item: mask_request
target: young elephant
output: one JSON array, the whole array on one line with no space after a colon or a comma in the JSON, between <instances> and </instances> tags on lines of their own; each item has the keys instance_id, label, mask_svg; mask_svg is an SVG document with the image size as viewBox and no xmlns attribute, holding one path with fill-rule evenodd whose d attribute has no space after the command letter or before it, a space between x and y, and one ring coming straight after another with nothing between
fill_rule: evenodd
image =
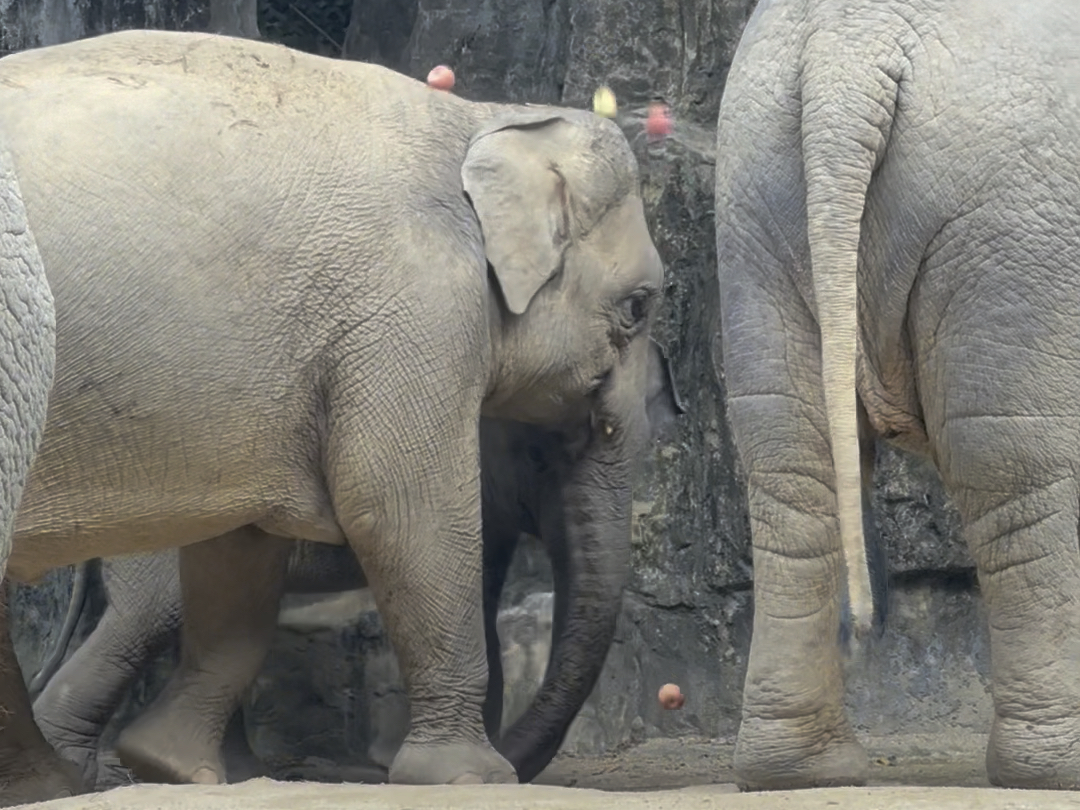
<instances>
[{"instance_id":1,"label":"young elephant","mask_svg":"<svg viewBox=\"0 0 1080 810\"><path fill-rule=\"evenodd\" d=\"M761 0L746 28L725 87L717 135L716 214L727 408L748 481L754 548L755 618L734 767L743 788L772 788L864 783L868 764L844 713L840 651L835 642L845 562L855 623L865 629L871 614L861 537L859 440L879 435L932 457L959 510L989 612L994 712L986 764L992 783L1015 787L1080 789L1080 327L1080 58L1080 5L1049 0L882 0Z\"/></svg>"},{"instance_id":2,"label":"young elephant","mask_svg":"<svg viewBox=\"0 0 1080 810\"><path fill-rule=\"evenodd\" d=\"M597 680L609 649L626 576L629 540L585 553L567 544L569 525L558 493L581 439L518 423L481 419L484 565L484 614L489 671L485 718L488 734L516 769L520 781L529 781L547 766ZM59 669L44 669L31 683L35 720L60 755L79 765L89 786L97 780L97 742L131 683L181 627L181 591L175 549L161 552L102 560L101 572L107 598L106 610L86 640ZM547 676L529 709L501 737L503 686L501 648L496 626L499 601L511 559L521 533L539 536L549 550L555 575L557 618ZM142 780L176 777L169 755L177 733L204 742L229 719L218 696L232 688L233 661L218 658L214 668L192 673L183 681L190 696L178 702L192 711L179 728L156 727L143 734L123 735L118 748L122 760ZM349 547L299 542L291 553L283 591L295 593L324 593L366 587L366 579ZM208 746L200 760L217 781L238 781L260 774L263 770L248 746L241 721L235 714L225 731L224 757ZM657 346L647 405L654 430L683 410L662 354ZM70 632L82 606L77 603L66 624ZM189 782L199 776L185 773Z\"/></svg>"},{"instance_id":3,"label":"young elephant","mask_svg":"<svg viewBox=\"0 0 1080 810\"><path fill-rule=\"evenodd\" d=\"M178 546L185 605L184 662L144 720L163 724L183 715L184 674L210 665L223 650L245 665L224 700L230 713L261 659L294 539L351 545L367 578L401 666L411 711L411 729L389 769L392 783L516 782L514 768L488 742L482 714L488 679L483 618L479 417L510 419L560 430L588 426L560 491L569 519L567 546L586 550L624 547L631 523L630 464L648 434L644 394L650 354L649 331L664 275L645 222L634 157L618 126L587 111L470 102L374 65L323 58L260 42L204 34L130 30L10 55L0 61L0 131L8 140L57 308L57 368L41 450L21 504L7 575L30 582L57 565ZM0 688L0 707L21 719L0 729L0 802L50 797L45 779L61 762L29 721L25 688L15 672ZM184 755L178 738L173 763L178 775L199 770ZM240 629L230 617L247 613L254 626Z\"/></svg>"}]
</instances>

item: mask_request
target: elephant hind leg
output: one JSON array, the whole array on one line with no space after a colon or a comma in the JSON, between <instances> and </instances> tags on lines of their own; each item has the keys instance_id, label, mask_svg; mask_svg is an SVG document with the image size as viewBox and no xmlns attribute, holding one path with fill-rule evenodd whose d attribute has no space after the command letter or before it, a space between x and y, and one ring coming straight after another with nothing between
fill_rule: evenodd
<instances>
[{"instance_id":1,"label":"elephant hind leg","mask_svg":"<svg viewBox=\"0 0 1080 810\"><path fill-rule=\"evenodd\" d=\"M1064 458L1056 468L1046 459L1036 462L1042 428L1025 437L1014 436L994 417L981 426L969 419L963 428L952 426L948 434L964 460L958 481L949 486L964 519L964 533L978 572L980 589L988 609L994 710L986 762L990 782L1001 787L1080 790L1080 549L1077 542L1080 519L1080 486ZM987 456L959 448L995 447Z\"/></svg>"},{"instance_id":2,"label":"elephant hind leg","mask_svg":"<svg viewBox=\"0 0 1080 810\"><path fill-rule=\"evenodd\" d=\"M225 783L227 775L221 752L226 727L245 689L253 682L272 644L292 541L272 536L252 526L246 526L221 536L180 549L180 573L183 608L180 663L159 697L120 735L116 750L122 762L141 780L171 783Z\"/></svg>"},{"instance_id":3,"label":"elephant hind leg","mask_svg":"<svg viewBox=\"0 0 1080 810\"><path fill-rule=\"evenodd\" d=\"M753 627L734 762L735 779L742 790L769 790L866 784L870 763L848 720L844 705L844 678L841 639L841 596L845 567L838 522L838 501L822 378L821 331L780 251L767 252L775 237L761 222L776 222L772 211L717 205L717 246L726 258L719 266L722 295L720 319L728 414L738 454L746 471L753 552L754 604ZM737 174L753 168L728 165Z\"/></svg>"},{"instance_id":4,"label":"elephant hind leg","mask_svg":"<svg viewBox=\"0 0 1080 810\"><path fill-rule=\"evenodd\" d=\"M1020 495L985 512L966 526L967 539L979 573L979 581L989 612L994 707L995 711L987 754L987 771L991 782L1001 787L1080 790L1080 555L1076 531L1080 517L1080 495L1075 479L1068 477Z\"/></svg>"},{"instance_id":5,"label":"elephant hind leg","mask_svg":"<svg viewBox=\"0 0 1080 810\"><path fill-rule=\"evenodd\" d=\"M1070 267L1038 264L1045 256L1033 252L1018 260L1007 244L993 256L995 263L970 274L950 272L965 282L949 299L945 313L929 312L922 320L935 327L934 339L923 344L920 377L935 386L922 404L941 476L962 517L964 537L977 568L980 589L988 614L994 713L987 756L988 777L997 785L1021 788L1080 789L1080 450L1080 372L1075 361L1080 351L1080 315L1074 304L1066 306L1060 282ZM1023 288L1010 288L1004 300L1002 283L1023 278Z\"/></svg>"},{"instance_id":6,"label":"elephant hind leg","mask_svg":"<svg viewBox=\"0 0 1080 810\"><path fill-rule=\"evenodd\" d=\"M163 552L111 558L101 561L101 576L107 601L105 610L92 632L48 681L33 705L36 721L47 739L61 756L79 765L88 786L95 787L99 774L98 747L103 732L128 690L139 674L172 640L179 630L181 602L176 549Z\"/></svg>"},{"instance_id":7,"label":"elephant hind leg","mask_svg":"<svg viewBox=\"0 0 1080 810\"><path fill-rule=\"evenodd\" d=\"M82 794L85 790L76 765L60 758L48 743L34 722L29 697L10 637L7 602L9 585L5 582L0 588L0 714L0 797L0 806L6 807Z\"/></svg>"},{"instance_id":8,"label":"elephant hind leg","mask_svg":"<svg viewBox=\"0 0 1080 810\"><path fill-rule=\"evenodd\" d=\"M844 679L840 641L843 561L837 522L837 502L818 362L814 356L817 328L804 305L779 311L776 301L798 302L795 289L779 290L775 278L791 283L780 273L759 291L740 283L739 295L728 297L739 316L725 319L725 372L728 385L728 409L740 457L747 472L754 569L754 612L752 640L744 685L742 715L734 756L735 779L742 790L771 790L865 784L869 758L855 736L843 707ZM752 336L739 331L732 324L755 325ZM782 363L761 358L786 358Z\"/></svg>"}]
</instances>

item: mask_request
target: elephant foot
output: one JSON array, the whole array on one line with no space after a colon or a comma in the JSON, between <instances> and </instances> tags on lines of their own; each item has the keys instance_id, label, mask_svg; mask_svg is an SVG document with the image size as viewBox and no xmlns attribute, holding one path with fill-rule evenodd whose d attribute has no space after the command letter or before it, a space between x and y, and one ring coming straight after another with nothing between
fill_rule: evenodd
<instances>
[{"instance_id":1,"label":"elephant foot","mask_svg":"<svg viewBox=\"0 0 1080 810\"><path fill-rule=\"evenodd\" d=\"M1080 789L1080 717L1068 717L1038 725L1025 720L996 716L992 726L986 758L986 768L990 783L998 787L1027 789L1072 790Z\"/></svg>"},{"instance_id":2,"label":"elephant foot","mask_svg":"<svg viewBox=\"0 0 1080 810\"><path fill-rule=\"evenodd\" d=\"M73 764L51 752L34 751L23 755L6 767L0 777L0 807L10 807L80 795L88 792L79 775L79 769Z\"/></svg>"},{"instance_id":3,"label":"elephant foot","mask_svg":"<svg viewBox=\"0 0 1080 810\"><path fill-rule=\"evenodd\" d=\"M270 771L260 759L251 752L249 748L231 748L226 744L223 753L223 757L226 776L226 780L229 784L233 784L258 778L270 776Z\"/></svg>"},{"instance_id":4,"label":"elephant foot","mask_svg":"<svg viewBox=\"0 0 1080 810\"><path fill-rule=\"evenodd\" d=\"M737 786L744 791L785 790L821 787L861 786L867 782L869 766L866 752L849 727L827 731L797 727L798 719L753 719L744 720L740 728L734 754L734 767Z\"/></svg>"},{"instance_id":5,"label":"elephant foot","mask_svg":"<svg viewBox=\"0 0 1080 810\"><path fill-rule=\"evenodd\" d=\"M228 783L233 784L270 775L269 771L261 761L249 751L245 752L238 752L226 750L224 754L226 777Z\"/></svg>"},{"instance_id":6,"label":"elephant foot","mask_svg":"<svg viewBox=\"0 0 1080 810\"><path fill-rule=\"evenodd\" d=\"M81 774L83 784L88 791L93 791L96 786L99 768L97 743L96 739L63 731L42 720L39 726L46 739L60 758L73 764Z\"/></svg>"},{"instance_id":7,"label":"elephant foot","mask_svg":"<svg viewBox=\"0 0 1080 810\"><path fill-rule=\"evenodd\" d=\"M187 729L168 722L161 711L151 708L121 732L116 747L117 756L139 781L175 784L222 784L226 782L224 765L219 754L218 747L207 740L204 729Z\"/></svg>"},{"instance_id":8,"label":"elephant foot","mask_svg":"<svg viewBox=\"0 0 1080 810\"><path fill-rule=\"evenodd\" d=\"M226 727L225 737L221 746L227 781L231 784L269 775L269 771L252 750L248 742L242 711L236 711Z\"/></svg>"},{"instance_id":9,"label":"elephant foot","mask_svg":"<svg viewBox=\"0 0 1080 810\"><path fill-rule=\"evenodd\" d=\"M389 771L389 782L399 784L455 784L518 783L515 769L488 744L451 743L427 744L416 743L407 739L402 745L394 759Z\"/></svg>"}]
</instances>

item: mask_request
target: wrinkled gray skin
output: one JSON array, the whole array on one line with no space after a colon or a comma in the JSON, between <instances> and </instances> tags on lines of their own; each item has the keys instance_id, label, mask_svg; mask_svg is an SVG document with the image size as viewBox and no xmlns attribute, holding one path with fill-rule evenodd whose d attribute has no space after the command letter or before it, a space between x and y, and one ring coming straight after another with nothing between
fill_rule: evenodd
<instances>
[{"instance_id":1,"label":"wrinkled gray skin","mask_svg":"<svg viewBox=\"0 0 1080 810\"><path fill-rule=\"evenodd\" d=\"M859 438L883 437L932 458L960 512L989 614L994 710L986 766L997 786L1080 789L1080 408L1080 100L1080 5L1049 0L762 1L747 25L725 87L717 139L717 235L728 411L749 483L755 574L755 618L734 767L744 789L864 783L868 763L843 711L840 650L835 641L846 558L856 627L867 623L865 576L859 569Z\"/></svg>"},{"instance_id":2,"label":"wrinkled gray skin","mask_svg":"<svg viewBox=\"0 0 1080 810\"><path fill-rule=\"evenodd\" d=\"M411 709L411 730L389 769L393 783L516 782L514 768L487 741L482 710L488 683L483 614L478 417L512 419L556 430L589 426L562 489L571 548L621 547L630 528L630 464L648 436L644 396L651 346L648 335L664 272L645 223L634 156L617 126L586 111L473 103L373 65L317 57L264 43L203 34L129 31L13 54L0 61L0 130L8 139L57 309L57 371L40 452L20 508L7 574L24 583L61 564L177 546L185 610L181 665L155 704L128 731L131 740L184 717L185 679L229 654L233 689L219 696L230 713L262 659L294 539L350 545L364 570L399 661ZM0 730L0 804L16 793L50 797L40 780L22 778L22 763L60 761L37 737L19 736L17 723ZM209 742L174 733L169 761L178 779L201 770L189 755L220 744L218 729ZM26 719L26 687L7 684L0 707Z\"/></svg>"},{"instance_id":3,"label":"wrinkled gray skin","mask_svg":"<svg viewBox=\"0 0 1080 810\"><path fill-rule=\"evenodd\" d=\"M489 737L515 767L520 781L529 781L547 766L598 678L609 649L628 568L626 561L629 542L593 550L601 556L582 557L581 549L567 546L568 530L558 490L581 440L525 424L481 419L481 464L483 489L484 609L489 675L484 714ZM133 680L168 645L181 626L181 598L176 549L162 552L101 560L101 574L107 597L106 609L85 642L57 669L46 664L30 684L35 720L59 755L79 765L89 787L98 780L97 747L101 735ZM518 540L522 532L539 536L549 550L555 572L557 617L548 675L531 707L501 737L503 689L501 650L496 624L501 591ZM283 588L290 593L324 593L366 587L366 579L349 547L300 542L291 553ZM239 712L227 724L222 755L212 749L203 753L203 761L231 783L265 773L248 744ZM656 348L647 406L652 427L658 431L683 410L662 353ZM182 703L192 709L200 697L198 716L185 720L183 727L224 724L216 671L204 670L186 683L194 699ZM121 757L139 764L152 762L169 749L168 738L139 740L139 751L128 738L120 748ZM380 740L371 754L376 763L387 767L397 747ZM85 565L79 571L67 628L72 630L81 610L78 584L86 573ZM168 769L159 766L136 774L143 779L169 777Z\"/></svg>"},{"instance_id":4,"label":"wrinkled gray skin","mask_svg":"<svg viewBox=\"0 0 1080 810\"><path fill-rule=\"evenodd\" d=\"M16 177L12 157L0 133L0 577L5 569L11 550L17 510L42 437L55 364L55 305L35 239L29 224L20 185ZM9 751L0 751L0 768L37 780L53 795L69 795L74 768L40 770L36 761L13 762ZM21 676L6 623L8 588L0 585L0 689L9 694L21 690ZM11 733L40 746L46 744L31 719L29 702L24 694L22 701L6 705L16 713L5 724Z\"/></svg>"}]
</instances>

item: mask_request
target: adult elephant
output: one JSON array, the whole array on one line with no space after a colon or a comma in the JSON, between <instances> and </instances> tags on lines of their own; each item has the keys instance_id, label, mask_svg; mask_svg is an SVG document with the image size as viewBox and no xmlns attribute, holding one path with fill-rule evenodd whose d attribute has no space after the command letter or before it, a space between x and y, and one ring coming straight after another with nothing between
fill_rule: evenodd
<instances>
[{"instance_id":1,"label":"adult elephant","mask_svg":"<svg viewBox=\"0 0 1080 810\"><path fill-rule=\"evenodd\" d=\"M571 723L595 685L610 647L628 572L629 535L598 547L569 545L570 518L589 521L592 515L568 516L562 506L561 489L583 438L520 423L480 419L484 561L484 611L489 677L484 713L488 736L514 766L520 781L530 781L546 767L559 748ZM86 565L77 570L71 608L55 652L30 684L35 720L59 755L79 765L88 786L97 782L97 743L132 682L180 630L182 599L176 550L101 560L101 575L108 604L87 639L61 664L69 640L82 611ZM499 602L512 557L522 532L541 538L553 563L556 611L548 673L530 707L501 735L503 699L501 647L496 624ZM122 735L118 748L121 760L142 780L176 779L171 760L175 738L193 740L206 746L197 759L215 780L236 782L265 772L250 749L239 710L230 717L218 694L231 688L231 661L218 659L216 668L190 673L184 682L189 696L179 702L190 711L176 727L153 726ZM325 593L367 587L366 579L349 547L300 542L291 553L282 590L292 593ZM656 347L650 369L646 406L651 427L657 431L683 410L663 353ZM376 741L373 761L386 767L397 748L392 729ZM207 741L225 727L222 751L215 750ZM200 774L183 774L189 782Z\"/></svg>"},{"instance_id":2,"label":"adult elephant","mask_svg":"<svg viewBox=\"0 0 1080 810\"><path fill-rule=\"evenodd\" d=\"M843 711L840 650L834 642L845 566L856 625L865 629L871 612L860 531L860 440L881 436L932 458L959 510L989 612L994 708L986 765L992 783L1011 787L1080 788L1080 368L1080 95L1080 6L1052 1L962 0L942 4L931 0L761 0L745 30L725 88L717 135L716 212L725 371L732 431L748 475L755 572L755 619L734 765L744 789L864 783L868 763Z\"/></svg>"},{"instance_id":3,"label":"adult elephant","mask_svg":"<svg viewBox=\"0 0 1080 810\"><path fill-rule=\"evenodd\" d=\"M393 783L516 782L513 766L489 745L481 715L488 682L482 606L479 416L582 432L561 497L573 520L569 545L620 547L630 527L630 462L646 437L645 389L654 309L664 272L644 219L635 160L618 126L585 111L473 103L373 65L317 57L264 43L205 34L128 31L15 54L0 60L0 130L8 140L57 308L57 370L42 447L21 505L7 575L30 582L57 565L178 546L185 608L183 661L149 715L164 726L181 714L185 674L212 666L223 650L242 663L224 700L233 706L262 656L293 539L351 545L364 569L400 664L411 709L411 728L389 771ZM0 730L0 800L9 804L50 795L43 783L60 763L31 721L20 673L5 669L0 706L21 720ZM242 610L253 620L245 627L228 618Z\"/></svg>"},{"instance_id":4,"label":"adult elephant","mask_svg":"<svg viewBox=\"0 0 1080 810\"><path fill-rule=\"evenodd\" d=\"M10 553L17 512L29 472L38 452L46 419L47 404L55 368L55 311L53 298L33 232L29 225L21 187L14 171L12 156L0 132L0 558ZM9 674L13 669L18 677L17 663L6 625L0 635L0 681L13 681ZM46 790L57 795L65 795L71 768L60 768L43 783ZM31 728L28 701L16 707L20 714L9 727ZM6 622L7 602L6 589L0 589L0 623Z\"/></svg>"}]
</instances>

